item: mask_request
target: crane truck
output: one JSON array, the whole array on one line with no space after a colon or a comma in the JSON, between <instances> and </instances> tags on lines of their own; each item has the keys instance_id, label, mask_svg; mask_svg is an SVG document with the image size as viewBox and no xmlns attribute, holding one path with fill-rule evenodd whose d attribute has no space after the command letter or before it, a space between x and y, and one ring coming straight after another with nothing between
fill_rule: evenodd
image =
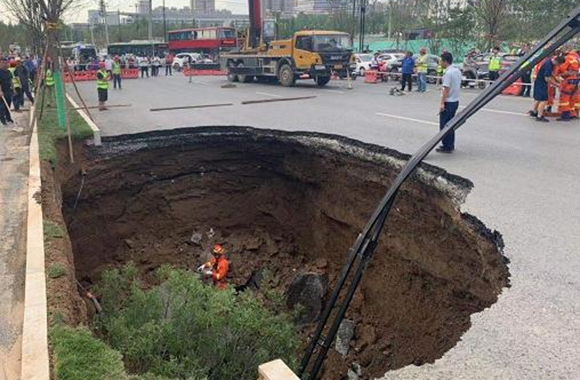
<instances>
[{"instance_id":1,"label":"crane truck","mask_svg":"<svg viewBox=\"0 0 580 380\"><path fill-rule=\"evenodd\" d=\"M280 40L265 38L260 6L260 0L248 0L250 24L247 33L241 40L241 45L237 50L221 55L220 60L223 69L227 72L229 80L249 83L255 79L260 82L279 81L283 86L291 87L300 79L313 79L318 86L323 87L330 81L332 74L336 73L339 77L346 77L351 74L354 67L354 58L352 52L350 35L344 32L334 31L310 30L298 31L289 39Z\"/></svg>"}]
</instances>

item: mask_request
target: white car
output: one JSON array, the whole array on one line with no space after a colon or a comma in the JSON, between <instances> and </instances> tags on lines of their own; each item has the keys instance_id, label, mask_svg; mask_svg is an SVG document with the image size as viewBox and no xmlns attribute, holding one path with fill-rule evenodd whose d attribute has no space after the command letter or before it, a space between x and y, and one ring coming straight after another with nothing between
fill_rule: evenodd
<instances>
[{"instance_id":1,"label":"white car","mask_svg":"<svg viewBox=\"0 0 580 380\"><path fill-rule=\"evenodd\" d=\"M194 63L196 63L202 60L202 55L199 53L179 53L175 55L173 62L173 68L178 71L182 70L184 66L188 64L189 62Z\"/></svg>"},{"instance_id":2,"label":"white car","mask_svg":"<svg viewBox=\"0 0 580 380\"><path fill-rule=\"evenodd\" d=\"M364 77L366 72L366 71L371 69L371 63L373 58L373 54L355 54L355 60L356 64L355 73L359 76Z\"/></svg>"},{"instance_id":3,"label":"white car","mask_svg":"<svg viewBox=\"0 0 580 380\"><path fill-rule=\"evenodd\" d=\"M393 65L397 63L397 62L405 57L405 53L382 53L384 54L380 54L377 58L380 64L381 70L384 71L391 71Z\"/></svg>"}]
</instances>

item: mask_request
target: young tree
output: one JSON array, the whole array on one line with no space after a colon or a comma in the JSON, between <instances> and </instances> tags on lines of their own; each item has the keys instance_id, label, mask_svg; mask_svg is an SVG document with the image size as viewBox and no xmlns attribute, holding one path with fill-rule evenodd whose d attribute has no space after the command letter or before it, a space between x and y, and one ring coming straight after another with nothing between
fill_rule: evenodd
<instances>
[{"instance_id":1,"label":"young tree","mask_svg":"<svg viewBox=\"0 0 580 380\"><path fill-rule=\"evenodd\" d=\"M474 3L474 9L478 19L483 29L488 48L499 45L502 39L501 32L509 16L509 12L508 12L511 1L509 0L479 0Z\"/></svg>"}]
</instances>

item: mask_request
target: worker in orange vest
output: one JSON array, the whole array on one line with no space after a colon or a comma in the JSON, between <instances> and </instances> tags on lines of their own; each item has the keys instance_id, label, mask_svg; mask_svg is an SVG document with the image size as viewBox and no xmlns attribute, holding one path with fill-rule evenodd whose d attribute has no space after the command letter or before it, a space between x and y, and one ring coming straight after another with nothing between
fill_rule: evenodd
<instances>
[{"instance_id":1,"label":"worker in orange vest","mask_svg":"<svg viewBox=\"0 0 580 380\"><path fill-rule=\"evenodd\" d=\"M212 279L214 285L223 290L227 288L227 282L226 278L229 270L229 263L225 255L225 251L222 245L217 244L212 247L212 253L214 257L209 261L198 268L198 271L203 273L203 275L207 277Z\"/></svg>"},{"instance_id":2,"label":"worker in orange vest","mask_svg":"<svg viewBox=\"0 0 580 380\"><path fill-rule=\"evenodd\" d=\"M557 120L562 121L569 121L578 117L576 112L575 101L579 85L578 80L579 61L575 52L571 51L566 54L564 63L559 66L559 74L561 75L562 79L560 83L560 97L558 110L561 115Z\"/></svg>"}]
</instances>

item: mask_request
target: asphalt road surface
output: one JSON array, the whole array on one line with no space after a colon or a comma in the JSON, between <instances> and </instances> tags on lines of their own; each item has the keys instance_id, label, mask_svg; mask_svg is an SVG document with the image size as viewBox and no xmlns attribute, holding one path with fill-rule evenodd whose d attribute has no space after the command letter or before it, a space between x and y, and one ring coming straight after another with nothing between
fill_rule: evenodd
<instances>
[{"instance_id":1,"label":"asphalt road surface","mask_svg":"<svg viewBox=\"0 0 580 380\"><path fill-rule=\"evenodd\" d=\"M580 122L543 124L535 122L525 115L531 103L529 99L501 96L471 119L457 134L456 153L452 155L431 154L426 161L472 180L475 185L462 210L475 214L491 228L502 232L506 244L505 253L511 260L510 268L512 287L504 290L497 303L489 309L472 316L473 325L456 346L433 364L406 367L386 374L385 380L484 379L519 380L580 379ZM392 83L366 84L360 80L355 82L353 90L347 90L345 81L332 81L328 87L319 90L308 81L294 88L260 84L237 84L236 88L220 88L225 79L217 77L195 77L191 83L179 73L169 78L163 77L123 81L123 90L110 90L110 104L129 104L133 106L92 113L105 136L190 126L236 125L287 130L305 130L336 134L412 153L436 133L439 91L432 85L426 94L414 93L399 97L387 95ZM158 112L149 112L150 108L208 104L213 103L234 103L228 107ZM241 101L315 95L315 99L265 104L241 105ZM79 83L82 95L90 105L96 104L95 83ZM465 90L460 103L465 105L479 94L479 90Z\"/></svg>"}]
</instances>

